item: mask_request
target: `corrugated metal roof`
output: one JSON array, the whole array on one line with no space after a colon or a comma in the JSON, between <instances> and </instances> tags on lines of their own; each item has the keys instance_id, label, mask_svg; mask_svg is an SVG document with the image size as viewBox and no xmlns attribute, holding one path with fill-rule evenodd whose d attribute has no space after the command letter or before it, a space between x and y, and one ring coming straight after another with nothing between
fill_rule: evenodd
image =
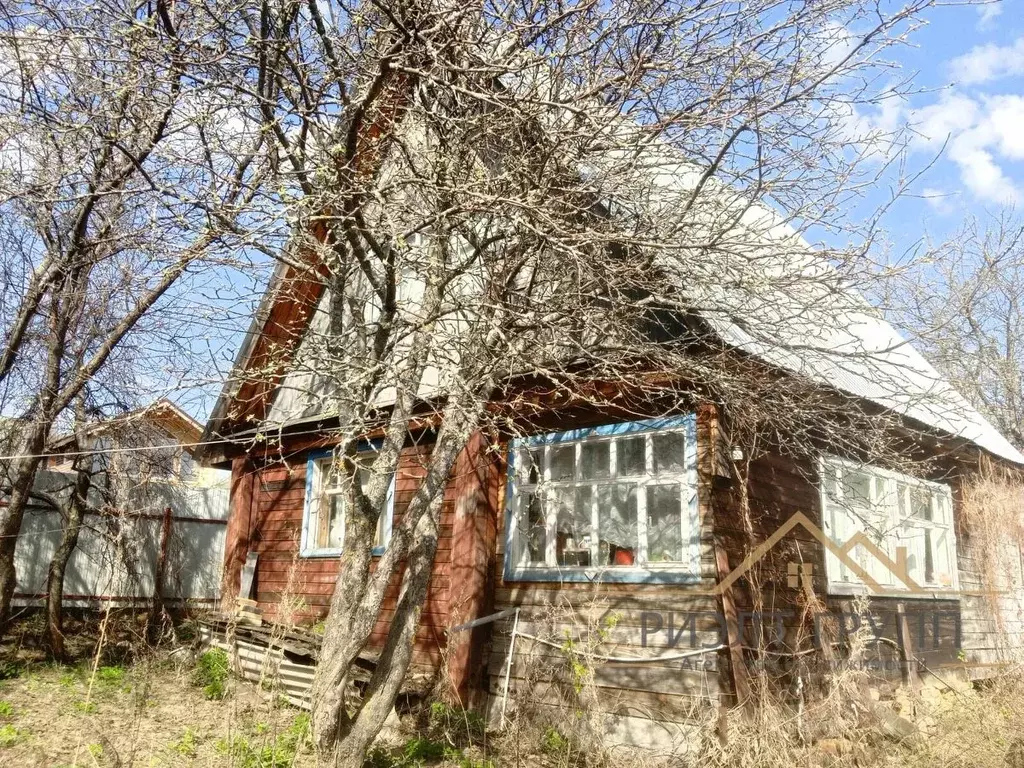
<instances>
[{"instance_id":1,"label":"corrugated metal roof","mask_svg":"<svg viewBox=\"0 0 1024 768\"><path fill-rule=\"evenodd\" d=\"M727 344L752 354L772 364L872 402L947 434L966 439L991 453L1019 464L1024 464L1024 455L1012 445L958 392L951 386L921 354L855 292L839 297L822 296L814 306L801 305L799 314L779 323L779 306L745 307L742 321L736 321L732 312L704 310L703 314L715 331ZM785 306L785 297L775 296Z\"/></svg>"},{"instance_id":2,"label":"corrugated metal roof","mask_svg":"<svg viewBox=\"0 0 1024 768\"><path fill-rule=\"evenodd\" d=\"M720 280L699 280L705 287L687 293L685 298L727 344L754 355L774 365L877 404L941 432L968 440L992 454L1024 465L1024 456L880 315L858 290L841 288L834 267L776 213L760 203L748 204L741 193L720 188L705 194L715 199L709 219L720 220L722 210L737 209L736 223L723 239ZM663 146L654 147L643 160L653 190L648 200L659 216L672 216L672 209L690 198L699 177L692 164L679 161L676 152ZM685 214L700 221L701 211L691 207ZM681 273L679 285L689 284Z\"/></svg>"}]
</instances>

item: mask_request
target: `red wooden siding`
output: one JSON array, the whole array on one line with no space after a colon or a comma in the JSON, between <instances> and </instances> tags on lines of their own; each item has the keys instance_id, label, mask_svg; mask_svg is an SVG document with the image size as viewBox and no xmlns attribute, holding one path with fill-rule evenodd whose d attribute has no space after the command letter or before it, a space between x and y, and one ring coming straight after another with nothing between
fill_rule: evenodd
<instances>
[{"instance_id":1,"label":"red wooden siding","mask_svg":"<svg viewBox=\"0 0 1024 768\"><path fill-rule=\"evenodd\" d=\"M265 620L310 625L326 615L338 572L338 557L301 557L299 553L306 491L306 453L289 457L288 466L277 462L251 472L251 514L247 530L244 524L247 484L244 478L244 460L237 460L232 469L242 477L233 477L233 541L239 542L233 549L230 543L225 573L235 588L230 594L237 594L239 565L244 562L246 549L259 554L254 585L255 596ZM418 662L437 662L450 618L451 566L458 478L453 476L446 488L442 509L438 551L416 641ZM429 448L408 448L402 452L396 479L394 507L395 525L402 516L422 480L424 459L429 455ZM400 578L399 573L388 588L379 620L370 641L373 646L383 644L399 594Z\"/></svg>"}]
</instances>

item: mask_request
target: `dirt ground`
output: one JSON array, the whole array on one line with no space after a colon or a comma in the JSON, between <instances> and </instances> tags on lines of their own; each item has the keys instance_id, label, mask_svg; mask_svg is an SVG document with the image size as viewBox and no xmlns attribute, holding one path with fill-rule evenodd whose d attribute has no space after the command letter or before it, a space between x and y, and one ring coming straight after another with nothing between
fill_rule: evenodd
<instances>
[{"instance_id":1,"label":"dirt ground","mask_svg":"<svg viewBox=\"0 0 1024 768\"><path fill-rule=\"evenodd\" d=\"M157 647L147 645L145 616L130 614L112 616L105 626L95 620L69 619L65 628L70 661L64 665L49 661L41 644L42 616L29 614L16 623L0 647L0 768L46 768L77 766L96 768L149 768L181 766L233 766L237 768L305 768L315 763L308 747L306 715L272 693L240 681L226 679L223 698L211 698L196 677L197 663L187 624L178 626L171 635L167 627Z\"/></svg>"},{"instance_id":2,"label":"dirt ground","mask_svg":"<svg viewBox=\"0 0 1024 768\"><path fill-rule=\"evenodd\" d=\"M101 629L94 622L75 625L68 633L74 661L61 665L48 660L39 643L39 628L28 622L9 634L0 648L0 768L87 766L93 768L217 767L222 768L311 768L315 763L308 741L308 717L272 691L229 677L225 654L216 686L201 675L210 656L199 656L184 624L155 647L144 642L145 628L133 616ZM555 720L530 718L527 701L514 705L511 725L503 734L487 734L464 714L430 703L428 726L405 721L366 761L369 768L419 768L424 765L466 768L582 768L586 766L705 768L818 766L836 768L1024 768L1024 668L1014 668L985 684L930 687L914 692L902 689L884 707L908 726L909 734L896 734L862 713L841 705L834 713L842 722L817 734L810 708L803 724L809 740L796 739L792 711L730 720L735 730L723 744L716 738L718 725L709 720L708 738L697 739L685 756L660 761L648 753L605 752L586 734L600 735L600 727L580 728L585 710L577 705L560 711Z\"/></svg>"},{"instance_id":3,"label":"dirt ground","mask_svg":"<svg viewBox=\"0 0 1024 768\"><path fill-rule=\"evenodd\" d=\"M295 736L306 729L301 711L275 701L275 697L244 683L232 683L231 695L222 700L208 700L193 683L191 659L157 654L130 667L110 666L99 668L94 676L88 666L31 665L14 678L0 681L0 759L8 766L104 766L139 767L162 766L293 765L298 768L314 764L311 755Z\"/></svg>"}]
</instances>

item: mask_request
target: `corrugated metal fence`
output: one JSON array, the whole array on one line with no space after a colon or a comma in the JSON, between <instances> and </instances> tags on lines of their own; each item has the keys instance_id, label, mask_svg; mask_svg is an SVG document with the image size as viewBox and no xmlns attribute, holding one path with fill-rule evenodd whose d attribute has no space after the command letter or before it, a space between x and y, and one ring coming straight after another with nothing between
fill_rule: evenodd
<instances>
[{"instance_id":1,"label":"corrugated metal fence","mask_svg":"<svg viewBox=\"0 0 1024 768\"><path fill-rule=\"evenodd\" d=\"M114 515L87 514L77 548L69 562L65 579L65 604L69 606L93 606L110 601L130 604L152 599L165 525L168 529L163 588L164 598L213 603L218 598L230 497L227 487L205 488L175 483L149 482L135 493L130 512ZM44 506L33 506L25 515L16 551L17 585L15 604L37 604L45 597L49 564L61 537L61 514ZM54 489L67 485L69 475L57 472L41 472L36 486Z\"/></svg>"}]
</instances>

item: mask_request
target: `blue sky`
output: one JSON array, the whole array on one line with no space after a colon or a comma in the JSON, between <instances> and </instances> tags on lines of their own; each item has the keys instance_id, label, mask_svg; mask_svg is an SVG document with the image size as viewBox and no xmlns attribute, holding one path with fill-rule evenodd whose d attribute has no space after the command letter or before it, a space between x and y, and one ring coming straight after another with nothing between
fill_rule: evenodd
<instances>
[{"instance_id":1,"label":"blue sky","mask_svg":"<svg viewBox=\"0 0 1024 768\"><path fill-rule=\"evenodd\" d=\"M917 91L909 100L892 102L867 117L878 126L891 127L908 122L913 130L908 155L910 171L923 168L942 150L939 157L912 189L914 196L900 200L882 224L890 231L895 249L905 248L927 233L937 238L950 234L968 215L997 211L1008 204L1024 209L1024 0L1006 0L982 5L938 7L928 12L926 25L913 35L908 46L895 55L906 76L916 73L914 81Z\"/></svg>"}]
</instances>

